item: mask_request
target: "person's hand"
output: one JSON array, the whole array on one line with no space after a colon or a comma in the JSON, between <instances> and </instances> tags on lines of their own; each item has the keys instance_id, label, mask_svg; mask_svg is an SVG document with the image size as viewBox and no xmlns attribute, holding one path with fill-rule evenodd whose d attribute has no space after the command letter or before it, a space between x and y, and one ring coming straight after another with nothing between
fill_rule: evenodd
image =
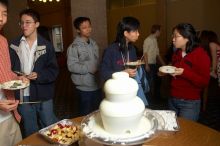
<instances>
[{"instance_id":1,"label":"person's hand","mask_svg":"<svg viewBox=\"0 0 220 146\"><path fill-rule=\"evenodd\" d=\"M26 76L29 80L36 80L38 76L39 75L35 72L31 72L30 74Z\"/></svg>"},{"instance_id":2,"label":"person's hand","mask_svg":"<svg viewBox=\"0 0 220 146\"><path fill-rule=\"evenodd\" d=\"M27 78L25 77L27 76L21 76L17 77L21 80L22 80L23 83L28 84L29 84L30 80Z\"/></svg>"},{"instance_id":3,"label":"person's hand","mask_svg":"<svg viewBox=\"0 0 220 146\"><path fill-rule=\"evenodd\" d=\"M182 75L184 70L183 68L175 68L175 72L171 74L173 77L177 76L178 75Z\"/></svg>"},{"instance_id":4,"label":"person's hand","mask_svg":"<svg viewBox=\"0 0 220 146\"><path fill-rule=\"evenodd\" d=\"M134 77L136 74L137 69L125 69L124 72L127 72L129 75L129 77Z\"/></svg>"},{"instance_id":5,"label":"person's hand","mask_svg":"<svg viewBox=\"0 0 220 146\"><path fill-rule=\"evenodd\" d=\"M210 74L210 76L216 79L217 78L217 74L213 71L211 71Z\"/></svg>"},{"instance_id":6,"label":"person's hand","mask_svg":"<svg viewBox=\"0 0 220 146\"><path fill-rule=\"evenodd\" d=\"M2 110L6 112L9 112L17 108L19 101L17 100L0 100L0 110Z\"/></svg>"}]
</instances>

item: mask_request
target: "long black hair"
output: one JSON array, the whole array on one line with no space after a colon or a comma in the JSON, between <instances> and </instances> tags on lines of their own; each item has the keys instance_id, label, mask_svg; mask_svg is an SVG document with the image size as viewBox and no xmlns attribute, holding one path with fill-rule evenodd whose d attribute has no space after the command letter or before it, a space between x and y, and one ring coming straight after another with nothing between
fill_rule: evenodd
<instances>
[{"instance_id":1,"label":"long black hair","mask_svg":"<svg viewBox=\"0 0 220 146\"><path fill-rule=\"evenodd\" d=\"M181 23L177 25L173 28L173 31L176 30L184 37L182 38L187 38L188 40L188 42L186 44L186 53L189 53L193 51L199 44L198 38L196 32L196 31L192 25L188 23Z\"/></svg>"},{"instance_id":2,"label":"long black hair","mask_svg":"<svg viewBox=\"0 0 220 146\"><path fill-rule=\"evenodd\" d=\"M202 47L208 52L209 56L211 56L210 52L209 43L210 43L209 40L210 31L206 30L203 30L200 34L199 38L199 42Z\"/></svg>"},{"instance_id":3,"label":"long black hair","mask_svg":"<svg viewBox=\"0 0 220 146\"><path fill-rule=\"evenodd\" d=\"M218 39L218 35L213 31L209 31L209 42L211 43L212 42L217 44L220 45L220 43Z\"/></svg>"},{"instance_id":4,"label":"long black hair","mask_svg":"<svg viewBox=\"0 0 220 146\"><path fill-rule=\"evenodd\" d=\"M126 39L124 35L125 30L126 31L129 32L138 30L138 29L140 25L140 23L136 18L132 17L125 17L118 23L117 28L117 34L115 42L118 43L119 43L120 48L122 51L126 50L127 46L126 45Z\"/></svg>"}]
</instances>

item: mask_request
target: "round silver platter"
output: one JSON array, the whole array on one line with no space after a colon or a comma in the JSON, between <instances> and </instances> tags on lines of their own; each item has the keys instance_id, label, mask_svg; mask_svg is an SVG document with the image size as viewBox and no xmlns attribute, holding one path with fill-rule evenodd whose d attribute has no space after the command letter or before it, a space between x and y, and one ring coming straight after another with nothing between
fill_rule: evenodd
<instances>
[{"instance_id":1,"label":"round silver platter","mask_svg":"<svg viewBox=\"0 0 220 146\"><path fill-rule=\"evenodd\" d=\"M106 145L136 145L141 144L152 138L156 133L158 128L164 126L164 121L162 117L158 114L152 111L153 110L146 109L143 115L142 122L142 126L139 131L134 134L130 135L116 135L110 134L104 130L101 118L100 113L99 111L96 111L88 115L82 120L81 124L82 132L90 139L96 142ZM150 125L149 128L145 128L147 124ZM146 120L146 124L144 123Z\"/></svg>"}]
</instances>

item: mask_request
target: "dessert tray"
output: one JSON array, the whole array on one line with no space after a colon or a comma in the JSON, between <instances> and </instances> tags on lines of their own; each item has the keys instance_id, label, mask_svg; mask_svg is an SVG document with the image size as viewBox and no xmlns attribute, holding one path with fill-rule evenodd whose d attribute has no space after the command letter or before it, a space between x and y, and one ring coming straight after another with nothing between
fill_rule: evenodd
<instances>
[{"instance_id":1,"label":"dessert tray","mask_svg":"<svg viewBox=\"0 0 220 146\"><path fill-rule=\"evenodd\" d=\"M84 134L90 139L99 143L107 145L134 145L141 144L150 139L151 138L153 138L158 128L163 129L165 125L165 123L162 117L157 112L153 112L149 110L150 111L145 111L139 125L137 125L138 127L136 132L131 134L131 133L120 135L111 134L105 131L102 124L101 119L100 112L96 111L90 114L84 118L81 124L81 129Z\"/></svg>"},{"instance_id":2,"label":"dessert tray","mask_svg":"<svg viewBox=\"0 0 220 146\"><path fill-rule=\"evenodd\" d=\"M50 142L56 144L63 145L67 146L70 145L75 142L79 140L80 134L80 126L77 124L68 119L64 119L56 123L44 128L40 130L39 129L39 134L41 135Z\"/></svg>"},{"instance_id":3,"label":"dessert tray","mask_svg":"<svg viewBox=\"0 0 220 146\"><path fill-rule=\"evenodd\" d=\"M161 66L159 69L160 72L165 73L170 73L171 74L175 72L175 68L177 67L171 66Z\"/></svg>"},{"instance_id":4,"label":"dessert tray","mask_svg":"<svg viewBox=\"0 0 220 146\"><path fill-rule=\"evenodd\" d=\"M29 86L29 83L23 83L22 80L12 80L1 84L0 87L2 89L12 90L16 90L25 88Z\"/></svg>"}]
</instances>

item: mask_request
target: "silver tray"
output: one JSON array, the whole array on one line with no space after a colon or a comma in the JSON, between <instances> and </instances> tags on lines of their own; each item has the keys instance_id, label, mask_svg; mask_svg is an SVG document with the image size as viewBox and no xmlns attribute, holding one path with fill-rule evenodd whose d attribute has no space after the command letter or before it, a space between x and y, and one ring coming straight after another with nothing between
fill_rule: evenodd
<instances>
[{"instance_id":1,"label":"silver tray","mask_svg":"<svg viewBox=\"0 0 220 146\"><path fill-rule=\"evenodd\" d=\"M156 133L159 126L159 125L163 127L160 128L163 128L164 123L163 119L160 115L155 112L145 112L143 116L143 119L145 119L149 120L151 126L149 127L151 128L145 131L141 130L140 134L138 131L136 134L128 136L120 135L113 135L106 132L103 127L99 111L96 111L88 115L82 120L81 125L81 129L84 134L90 139L99 143L107 145L134 145L141 144L154 137Z\"/></svg>"},{"instance_id":2,"label":"silver tray","mask_svg":"<svg viewBox=\"0 0 220 146\"><path fill-rule=\"evenodd\" d=\"M72 141L70 143L66 144L60 143L52 139L44 133L48 132L46 131L49 131L55 126L60 123L60 124L65 125L65 124L71 126L75 126L79 128L80 128L79 124L76 123L68 119L64 119L60 121L49 126L42 129L37 132L44 137L44 138L50 142L55 144L59 144L60 146L62 145L67 146L72 144L77 141L79 140L77 139L72 139ZM80 134L80 129L78 129L77 132L77 134Z\"/></svg>"}]
</instances>

